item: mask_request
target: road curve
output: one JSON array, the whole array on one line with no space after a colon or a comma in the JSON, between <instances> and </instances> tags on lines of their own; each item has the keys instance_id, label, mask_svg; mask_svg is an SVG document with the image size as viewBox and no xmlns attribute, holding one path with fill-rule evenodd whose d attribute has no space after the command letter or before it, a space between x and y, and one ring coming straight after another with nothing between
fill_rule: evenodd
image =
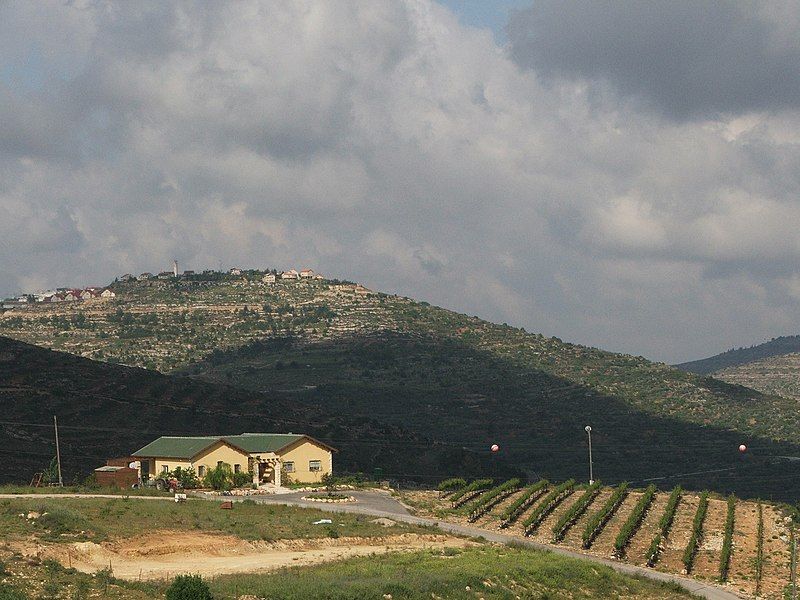
<instances>
[{"instance_id":1,"label":"road curve","mask_svg":"<svg viewBox=\"0 0 800 600\"><path fill-rule=\"evenodd\" d=\"M507 544L512 543L581 560L586 560L606 565L623 574L643 577L663 582L672 582L701 597L711 600L741 600L743 597L729 590L683 576L666 573L617 561L579 553L563 548L540 543L528 539L479 528L411 515L402 504L394 500L397 509L383 510L370 507L373 501L355 494L358 502L354 504L332 504L304 501L294 494L269 496L262 498L252 498L261 503L277 503L308 508L317 508L324 511L365 514L370 516L383 517L412 524L434 526L446 532L473 537L480 537L488 541ZM389 504L385 498L378 501L383 505Z\"/></svg>"},{"instance_id":2,"label":"road curve","mask_svg":"<svg viewBox=\"0 0 800 600\"><path fill-rule=\"evenodd\" d=\"M194 497L212 501L229 500L240 502L247 499L266 504L275 503L306 508L315 508L326 512L353 513L386 518L407 523L435 527L447 532L472 537L480 537L490 542L521 545L567 557L603 564L623 574L643 577L662 582L672 582L701 597L711 600L742 600L742 596L721 587L678 575L666 573L617 561L579 553L563 548L540 543L524 538L464 525L411 515L402 504L384 493L364 492L354 492L357 502L353 504L329 504L301 500L302 494L283 494L266 496L232 497L205 497L198 495ZM121 499L123 495L99 494L0 494L0 499L15 498L94 498ZM134 499L173 501L172 496L140 496L132 495L126 497Z\"/></svg>"}]
</instances>

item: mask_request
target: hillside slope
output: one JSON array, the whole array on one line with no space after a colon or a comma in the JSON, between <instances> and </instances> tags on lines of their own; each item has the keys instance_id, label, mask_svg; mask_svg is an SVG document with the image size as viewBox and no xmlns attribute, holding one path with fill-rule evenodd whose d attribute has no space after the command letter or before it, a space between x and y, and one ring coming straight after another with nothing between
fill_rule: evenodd
<instances>
[{"instance_id":1,"label":"hillside slope","mask_svg":"<svg viewBox=\"0 0 800 600\"><path fill-rule=\"evenodd\" d=\"M775 356L730 367L714 372L714 377L730 383L746 386L764 393L777 395L796 400L800 400L800 352Z\"/></svg>"},{"instance_id":2,"label":"hillside slope","mask_svg":"<svg viewBox=\"0 0 800 600\"><path fill-rule=\"evenodd\" d=\"M783 336L775 338L765 343L744 348L732 349L707 358L678 364L676 368L689 372L700 374L711 374L729 368L776 356L800 352L800 335L793 336Z\"/></svg>"},{"instance_id":3,"label":"hillside slope","mask_svg":"<svg viewBox=\"0 0 800 600\"><path fill-rule=\"evenodd\" d=\"M161 435L190 435L240 433L244 431L301 431L329 442L341 450L334 459L337 471L367 471L381 467L386 476L418 472L435 479L448 474L455 468L478 473L519 471L476 454L425 439L399 427L385 426L372 419L335 413L309 412L291 398L278 393L269 395L203 381L93 361L0 337L0 454L0 482L24 482L48 463L55 453L51 418L57 414L65 481L81 480L109 457L126 455ZM411 454L398 453L398 446L415 449Z\"/></svg>"},{"instance_id":4,"label":"hillside slope","mask_svg":"<svg viewBox=\"0 0 800 600\"><path fill-rule=\"evenodd\" d=\"M496 440L504 449L501 456L528 472L562 478L582 475L586 469L584 424L593 424L597 463L603 478L656 479L669 486L678 474L714 471L695 476L695 487L711 482L719 489L754 495L787 494L787 475L795 486L800 473L787 472L785 462L769 467L775 456L800 455L794 441L800 418L795 402L633 357L575 345L398 297L372 293L356 285L331 282L287 282L271 285L261 283L259 272L238 277L217 275L210 279L141 282L115 285L116 299L64 306L38 306L5 314L0 320L0 333L94 358L185 373L262 392L289 395L294 405L310 411L371 418L480 452ZM735 450L743 440L758 451L758 455L739 457Z\"/></svg>"}]
</instances>

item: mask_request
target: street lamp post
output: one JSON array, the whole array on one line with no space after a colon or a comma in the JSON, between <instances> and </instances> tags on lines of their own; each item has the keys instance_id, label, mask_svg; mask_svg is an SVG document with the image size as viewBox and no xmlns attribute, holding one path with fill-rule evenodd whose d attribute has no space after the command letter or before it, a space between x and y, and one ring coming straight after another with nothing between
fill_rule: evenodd
<instances>
[{"instance_id":1,"label":"street lamp post","mask_svg":"<svg viewBox=\"0 0 800 600\"><path fill-rule=\"evenodd\" d=\"M592 427L588 425L584 428L588 435L588 441L589 463L589 483L590 485L594 483L593 474L592 448L591 435Z\"/></svg>"}]
</instances>

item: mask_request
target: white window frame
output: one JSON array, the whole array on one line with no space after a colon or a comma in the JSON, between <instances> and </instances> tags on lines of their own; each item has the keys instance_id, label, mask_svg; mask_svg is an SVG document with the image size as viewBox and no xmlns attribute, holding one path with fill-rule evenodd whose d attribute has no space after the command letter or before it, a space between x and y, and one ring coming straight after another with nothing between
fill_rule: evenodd
<instances>
[{"instance_id":1,"label":"white window frame","mask_svg":"<svg viewBox=\"0 0 800 600\"><path fill-rule=\"evenodd\" d=\"M322 461L320 460L309 460L309 471L312 472L318 472L322 470Z\"/></svg>"},{"instance_id":2,"label":"white window frame","mask_svg":"<svg viewBox=\"0 0 800 600\"><path fill-rule=\"evenodd\" d=\"M286 461L283 463L284 467L284 468L287 473L291 473L295 472L295 465L294 461Z\"/></svg>"},{"instance_id":3,"label":"white window frame","mask_svg":"<svg viewBox=\"0 0 800 600\"><path fill-rule=\"evenodd\" d=\"M167 464L163 464L162 467L162 471L160 471L164 474L169 473L169 467Z\"/></svg>"}]
</instances>

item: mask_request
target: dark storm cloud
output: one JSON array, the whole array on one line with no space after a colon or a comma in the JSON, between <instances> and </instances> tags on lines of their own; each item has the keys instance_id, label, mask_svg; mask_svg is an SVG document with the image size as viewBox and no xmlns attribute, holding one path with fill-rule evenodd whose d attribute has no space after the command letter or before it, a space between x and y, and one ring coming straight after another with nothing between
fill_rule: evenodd
<instances>
[{"instance_id":1,"label":"dark storm cloud","mask_svg":"<svg viewBox=\"0 0 800 600\"><path fill-rule=\"evenodd\" d=\"M752 111L800 108L800 38L797 27L800 16L800 5L796 2L768 2L685 0L654 2L631 0L604 2L592 0L536 0L530 8L514 13L508 25L512 56L520 65L530 68L545 77L567 77L609 83L621 94L641 99L674 118L713 117L721 113L739 114Z\"/></svg>"}]
</instances>

